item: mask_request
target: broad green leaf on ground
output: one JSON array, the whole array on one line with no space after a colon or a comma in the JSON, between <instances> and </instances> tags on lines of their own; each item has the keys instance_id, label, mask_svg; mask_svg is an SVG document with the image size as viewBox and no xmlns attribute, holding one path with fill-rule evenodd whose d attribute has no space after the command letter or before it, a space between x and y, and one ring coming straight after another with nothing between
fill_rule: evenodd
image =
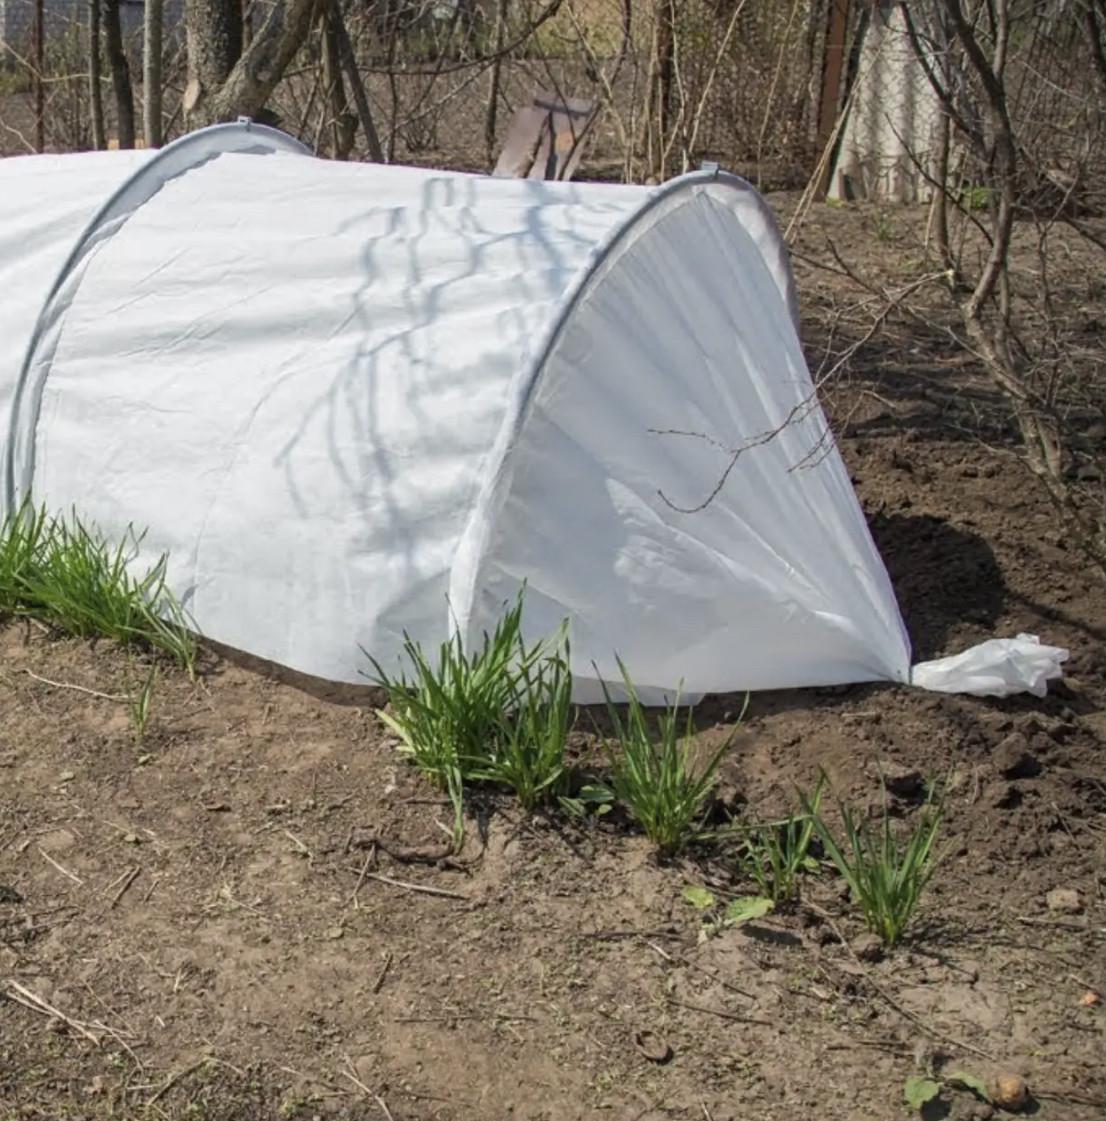
<instances>
[{"instance_id":1,"label":"broad green leaf on ground","mask_svg":"<svg viewBox=\"0 0 1106 1121\"><path fill-rule=\"evenodd\" d=\"M981 1078L964 1071L958 1070L946 1076L945 1081L952 1086L966 1089L977 1095L982 1101L990 1102L990 1096L985 1082Z\"/></svg>"},{"instance_id":2,"label":"broad green leaf on ground","mask_svg":"<svg viewBox=\"0 0 1106 1121\"><path fill-rule=\"evenodd\" d=\"M912 1076L906 1080L904 1088L904 1098L907 1104L912 1108L920 1110L925 1104L937 1097L940 1092L940 1085L931 1079L919 1076Z\"/></svg>"},{"instance_id":3,"label":"broad green leaf on ground","mask_svg":"<svg viewBox=\"0 0 1106 1121\"><path fill-rule=\"evenodd\" d=\"M758 896L740 897L730 902L726 909L725 916L726 922L735 925L754 919L762 917L772 911L774 906L772 900L766 897Z\"/></svg>"},{"instance_id":4,"label":"broad green leaf on ground","mask_svg":"<svg viewBox=\"0 0 1106 1121\"><path fill-rule=\"evenodd\" d=\"M697 886L687 886L683 892L683 899L699 911L705 911L714 906L716 901L714 895L707 889Z\"/></svg>"}]
</instances>

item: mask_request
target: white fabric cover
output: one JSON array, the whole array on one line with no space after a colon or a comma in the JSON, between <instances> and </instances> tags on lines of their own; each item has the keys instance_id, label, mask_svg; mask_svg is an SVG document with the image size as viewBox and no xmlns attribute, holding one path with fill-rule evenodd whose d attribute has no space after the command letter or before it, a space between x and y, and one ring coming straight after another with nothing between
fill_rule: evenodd
<instances>
[{"instance_id":1,"label":"white fabric cover","mask_svg":"<svg viewBox=\"0 0 1106 1121\"><path fill-rule=\"evenodd\" d=\"M918 664L913 667L912 681L916 686L933 691L1000 697L1025 692L1041 697L1046 696L1048 683L1062 676L1062 663L1068 659L1068 650L1042 644L1036 635L1020 634L1014 639L994 639L979 644L960 654Z\"/></svg>"},{"instance_id":2,"label":"white fabric cover","mask_svg":"<svg viewBox=\"0 0 1106 1121\"><path fill-rule=\"evenodd\" d=\"M617 653L647 690L701 692L910 678L909 645L892 590L838 452L827 435L797 338L794 288L784 248L765 203L742 181L700 173L657 189L496 179L402 168L329 163L286 152L207 154L194 167L178 150L168 183L134 185L135 209L115 215L88 240L35 330L34 294L46 302L55 280L47 278L98 192L110 193L142 158L123 154L0 162L1 274L27 286L24 298L0 304L0 432L7 432L11 385L28 339L36 339L12 429L11 497L78 511L111 536L146 528L140 565L168 551L171 584L207 637L315 676L357 682L368 665L363 649L387 665L400 655L403 632L435 645L458 627L474 641L526 581L526 629L533 639L570 618L578 697L594 696L594 665L611 678ZM49 259L23 244L46 227Z\"/></svg>"},{"instance_id":3,"label":"white fabric cover","mask_svg":"<svg viewBox=\"0 0 1106 1121\"><path fill-rule=\"evenodd\" d=\"M453 550L471 508L483 458L497 433L518 359L597 238L640 203L641 191L592 193L590 202L571 205L579 191L529 184L521 194L503 183L382 168L367 180L361 167L284 157L226 156L167 185L95 254L70 302L45 388L36 441L35 494L53 508L74 505L103 527L147 526L146 554L171 553L173 583L204 633L220 641L323 677L354 680L367 664L359 645L383 659L398 651L404 629L430 643L446 636L448 576ZM486 185L500 195L474 207L476 190Z\"/></svg>"},{"instance_id":4,"label":"white fabric cover","mask_svg":"<svg viewBox=\"0 0 1106 1121\"><path fill-rule=\"evenodd\" d=\"M79 237L102 204L151 157L149 152L123 152L87 153L79 157L50 155L0 159L0 394L0 443L7 440L9 410L21 364L50 290Z\"/></svg>"},{"instance_id":5,"label":"white fabric cover","mask_svg":"<svg viewBox=\"0 0 1106 1121\"><path fill-rule=\"evenodd\" d=\"M455 567L454 604L472 639L488 628L525 579L528 619L538 630L551 630L568 614L578 672L596 664L604 680L617 679L616 652L626 659L637 684L662 689L683 682L693 692L835 683L883 678L906 680L910 650L893 593L840 457L833 444L811 456L825 436L825 424L794 329L756 243L728 206L729 188L706 185L668 196L621 238L582 290L535 379L515 440L497 467L483 516ZM743 448L723 487L701 509L738 448Z\"/></svg>"}]
</instances>

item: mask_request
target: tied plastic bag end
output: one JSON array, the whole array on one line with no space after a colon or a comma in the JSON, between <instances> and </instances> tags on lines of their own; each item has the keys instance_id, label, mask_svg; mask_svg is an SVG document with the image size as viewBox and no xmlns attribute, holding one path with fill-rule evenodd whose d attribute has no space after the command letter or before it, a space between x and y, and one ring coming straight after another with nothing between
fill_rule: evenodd
<instances>
[{"instance_id":1,"label":"tied plastic bag end","mask_svg":"<svg viewBox=\"0 0 1106 1121\"><path fill-rule=\"evenodd\" d=\"M960 654L917 664L912 669L911 684L931 691L999 697L1028 692L1039 697L1046 696L1048 682L1062 677L1061 665L1070 655L1066 649L1041 644L1036 635L1021 634L1013 639L993 639L972 647Z\"/></svg>"}]
</instances>

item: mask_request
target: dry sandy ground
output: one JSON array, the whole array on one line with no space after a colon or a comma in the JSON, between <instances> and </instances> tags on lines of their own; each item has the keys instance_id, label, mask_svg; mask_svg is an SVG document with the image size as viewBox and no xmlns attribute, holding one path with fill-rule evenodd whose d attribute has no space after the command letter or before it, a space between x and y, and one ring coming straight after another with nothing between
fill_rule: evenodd
<instances>
[{"instance_id":1,"label":"dry sandy ground","mask_svg":"<svg viewBox=\"0 0 1106 1121\"><path fill-rule=\"evenodd\" d=\"M476 802L462 868L380 858L368 876L358 839L373 829L404 845L435 844L447 812L397 756L363 696L278 677L209 653L198 685L168 670L159 678L147 740L135 744L124 705L42 680L118 695L140 673L117 649L55 639L23 624L0 630L0 982L9 995L31 994L73 1022L0 998L0 1119L369 1118L386 1121L610 1118L614 1121L785 1121L814 1116L869 1121L908 1117L902 1083L929 1064L986 1075L1013 1068L1027 1077L1040 1119L1097 1121L1106 1115L1103 1006L1083 1002L1089 990L1106 995L1106 713L1106 588L1057 534L1050 510L1006 455L966 436L957 420L979 390L944 385L907 355L874 346L838 417L849 417L842 441L921 659L988 637L1030 631L1073 651L1066 679L1047 699L972 700L876 686L757 695L724 769L725 797L759 819L784 811L824 767L836 792L862 804L880 799L879 770L949 778L942 864L909 943L882 962L859 962L844 944L861 930L829 875L807 881L812 904L702 941L682 888L705 882L745 891L723 859L656 864L642 839L617 821L593 829L522 818L509 800L490 795ZM716 743L741 703L720 697L700 711L703 740ZM933 1116L990 1117L970 1094L949 1091ZM642 1030L659 1034L673 1050L669 1063L650 1062L635 1042ZM1078 892L1078 908L1050 910L1045 895L1058 887ZM908 824L919 804L907 780L893 807ZM436 890L420 893L372 875Z\"/></svg>"}]
</instances>

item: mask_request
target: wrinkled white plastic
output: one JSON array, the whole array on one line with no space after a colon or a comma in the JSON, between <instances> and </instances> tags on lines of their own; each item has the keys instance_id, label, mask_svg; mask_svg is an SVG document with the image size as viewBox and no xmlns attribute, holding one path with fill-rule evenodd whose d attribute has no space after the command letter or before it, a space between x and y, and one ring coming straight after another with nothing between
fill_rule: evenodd
<instances>
[{"instance_id":1,"label":"wrinkled white plastic","mask_svg":"<svg viewBox=\"0 0 1106 1121\"><path fill-rule=\"evenodd\" d=\"M1062 677L1061 665L1069 656L1067 649L1041 644L1036 635L1020 634L1016 638L988 640L957 655L916 664L912 672L912 683L921 688L939 692L1001 697L1026 692L1042 697L1046 694L1048 682Z\"/></svg>"}]
</instances>

